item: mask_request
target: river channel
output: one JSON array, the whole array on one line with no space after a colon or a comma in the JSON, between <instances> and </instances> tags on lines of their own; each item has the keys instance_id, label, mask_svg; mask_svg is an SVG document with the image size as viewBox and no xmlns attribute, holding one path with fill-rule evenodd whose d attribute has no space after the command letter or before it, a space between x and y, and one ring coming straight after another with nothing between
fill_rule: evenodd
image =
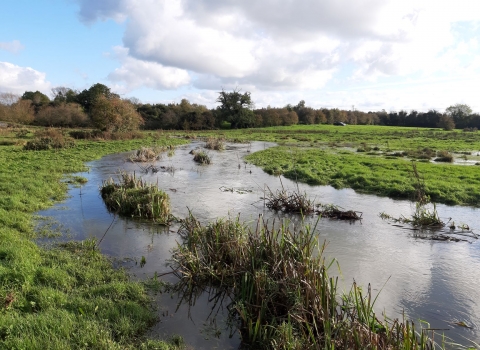
<instances>
[{"instance_id":1,"label":"river channel","mask_svg":"<svg viewBox=\"0 0 480 350\"><path fill-rule=\"evenodd\" d=\"M328 243L325 254L328 259L336 258L342 271L335 267L329 273L340 277L342 287L347 291L354 280L366 289L369 283L375 295L380 291L375 308L379 316L384 312L392 318L405 316L418 324L420 319L430 323L430 328L445 329L444 335L461 344L470 345L469 339L480 344L480 242L474 238L458 235L451 235L466 241L435 241L416 237L417 232L404 225L397 226L380 218L379 213L384 212L396 217L411 215L414 209L412 202L362 194L349 189L337 190L328 186L311 186L272 176L244 161L243 156L275 145L269 143L229 144L225 151L209 151L213 162L209 165L197 165L189 151L204 145L200 140L177 148L171 158L166 155L154 164L161 171L144 174L138 164L127 161L129 153L113 154L87 164L89 172L76 174L88 179L87 183L79 187L72 186L69 191L69 198L38 215L51 217L69 232L68 239L80 240L91 237L101 240L100 247L103 253L114 258L128 269L133 278L142 280L171 271L165 263L179 239L176 225L168 228L116 217L108 212L99 194L99 187L104 180L117 177L119 170L133 171L147 181L155 183L169 194L173 216L184 219L189 210L204 223L223 217L240 215L241 220L255 221L261 213L266 220L281 219L286 216L265 209L262 198L267 185L273 191L283 186L294 191L297 187L318 202L361 212L362 220L353 223L323 218L318 222L317 231L320 238ZM151 331L152 335L161 337L173 333L182 335L188 344L197 349L237 349L240 342L238 333L230 334L222 320L226 313L221 312L216 320L206 319L211 309L206 296L202 296L190 310L190 317L186 304L177 309L177 296L159 293L156 297L160 322ZM440 218L447 222L451 218L457 224L467 224L474 233L480 233L480 209L467 207L436 205ZM139 263L143 255L146 261L145 265ZM300 218L289 216L294 222ZM314 223L317 217L307 219Z\"/></svg>"}]
</instances>

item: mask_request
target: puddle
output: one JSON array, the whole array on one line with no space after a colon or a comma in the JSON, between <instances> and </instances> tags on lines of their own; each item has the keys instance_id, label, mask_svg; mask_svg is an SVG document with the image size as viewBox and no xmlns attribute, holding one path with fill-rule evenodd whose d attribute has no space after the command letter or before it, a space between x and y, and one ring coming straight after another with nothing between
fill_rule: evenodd
<instances>
[{"instance_id":1,"label":"puddle","mask_svg":"<svg viewBox=\"0 0 480 350\"><path fill-rule=\"evenodd\" d=\"M363 212L361 222L352 223L322 218L317 227L320 238L329 242L326 251L327 258L337 258L342 272L331 269L331 275L339 275L344 289L349 289L354 279L366 288L369 282L375 294L381 290L375 308L378 315L384 310L389 317L401 317L403 312L418 324L418 318L430 322L430 328L451 329L444 334L460 343L466 344L465 339L480 340L480 243L446 242L423 240L414 237L415 232L380 219L379 212L385 212L397 217L401 215L409 216L414 209L411 202L355 193L349 189L337 190L328 186L311 186L299 183L299 189L323 204L334 204L344 209ZM173 215L182 219L190 211L204 223L220 217L241 215L243 221L255 221L261 213L267 219L286 217L264 209L263 197L266 184L273 191L281 187L279 179L264 173L261 169L244 162L243 157L249 153L271 147L272 143L230 144L224 152L209 151L213 164L205 166L197 165L189 151L203 145L199 141L177 148L173 156L164 158L154 164L160 171L143 174L139 165L125 161L131 153L115 154L87 164L91 171L78 174L89 180L84 186L69 189L70 198L39 214L52 217L70 231L70 238L81 240L90 237L102 239L100 246L104 253L117 259L136 279L144 279L171 271L164 263L179 240L175 225L169 228L115 217L106 210L98 190L103 180L116 175L120 169L136 173L148 181L155 183L169 194ZM188 343L198 349L237 349L240 342L238 332L231 337L222 319L226 317L226 310L220 310L217 322L213 323L204 318L212 311L204 294L191 309L191 320L188 316L188 308L183 304L176 313L177 301L175 296L161 294L156 296L160 322L150 331L155 335L162 336L174 333L182 335ZM440 218L446 222L451 216L457 225L465 223L476 233L480 233L479 209L436 205ZM293 190L298 185L282 177L283 186ZM288 216L294 223L300 219L295 216ZM174 283L170 274L164 277ZM473 328L460 327L461 322ZM147 261L142 268L141 257Z\"/></svg>"}]
</instances>

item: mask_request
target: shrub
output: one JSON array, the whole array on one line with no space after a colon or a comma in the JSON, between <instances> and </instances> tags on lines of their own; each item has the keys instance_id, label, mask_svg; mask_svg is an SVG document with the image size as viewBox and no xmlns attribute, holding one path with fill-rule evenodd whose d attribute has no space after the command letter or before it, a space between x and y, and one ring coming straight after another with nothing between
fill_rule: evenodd
<instances>
[{"instance_id":1,"label":"shrub","mask_svg":"<svg viewBox=\"0 0 480 350\"><path fill-rule=\"evenodd\" d=\"M24 146L24 150L44 150L55 149L70 148L75 146L74 140L69 137L66 137L60 130L52 128L40 131L36 131L34 140L28 141Z\"/></svg>"}]
</instances>

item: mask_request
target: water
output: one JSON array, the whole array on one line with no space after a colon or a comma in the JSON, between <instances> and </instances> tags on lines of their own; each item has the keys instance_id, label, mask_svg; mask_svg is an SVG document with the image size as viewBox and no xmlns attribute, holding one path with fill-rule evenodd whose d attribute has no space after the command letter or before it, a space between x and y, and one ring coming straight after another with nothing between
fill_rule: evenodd
<instances>
[{"instance_id":1,"label":"water","mask_svg":"<svg viewBox=\"0 0 480 350\"><path fill-rule=\"evenodd\" d=\"M369 282L375 294L381 290L375 308L379 316L383 310L389 317L401 317L403 313L418 324L418 319L428 321L431 328L446 329L445 335L462 344L468 344L466 338L480 343L480 244L474 239L458 235L469 242L445 242L425 240L414 237L415 232L406 227L398 227L379 218L379 212L385 212L395 217L411 215L414 208L410 202L356 193L351 189L336 190L328 186L312 186L299 184L299 189L323 204L333 203L346 209L362 212L363 221L353 223L324 219L318 223L318 235L328 242L326 257L338 259L341 270L331 269L330 274L340 276L342 287L347 291L354 280L366 288ZM182 219L190 211L204 223L220 217L241 215L242 220L255 221L261 212L267 220L284 216L263 209L263 198L266 185L273 191L281 187L279 178L266 174L262 170L243 161L245 154L273 146L269 143L231 144L224 152L209 151L214 163L206 166L195 165L189 152L203 143L196 142L178 148L173 156L157 162L156 166L175 167L175 172L141 173L139 165L125 161L129 153L111 155L88 164L90 172L77 174L87 178L89 182L80 187L70 189L70 199L38 214L52 217L70 230L72 239L98 238L102 240L100 246L104 253L117 259L119 263L127 267L134 278L143 279L171 271L164 263L179 240L175 227L168 228L115 217L106 210L98 190L103 180L117 176L119 170L134 171L145 179L156 183L169 194L173 214ZM192 318L188 318L188 307L183 304L176 313L177 300L175 296L157 295L156 299L159 310L160 321L152 330L152 334L160 336L176 333L182 335L188 343L199 349L236 349L240 343L238 333L231 337L222 320L226 315L222 309L216 322L205 320L211 308L205 295L190 310ZM443 221L453 218L457 225L465 223L476 233L480 233L479 209L466 207L438 205L437 210ZM293 190L298 185L282 177L283 187ZM142 255L147 259L144 267L139 266ZM463 322L471 328L459 327L455 322ZM165 279L174 282L172 275L166 275ZM298 221L298 217L289 217L294 221Z\"/></svg>"}]
</instances>

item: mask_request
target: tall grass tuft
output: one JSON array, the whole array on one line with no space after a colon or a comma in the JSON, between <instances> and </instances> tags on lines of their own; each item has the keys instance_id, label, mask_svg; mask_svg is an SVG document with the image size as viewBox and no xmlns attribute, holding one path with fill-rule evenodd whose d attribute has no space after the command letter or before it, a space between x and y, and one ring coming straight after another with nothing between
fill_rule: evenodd
<instances>
[{"instance_id":1,"label":"tall grass tuft","mask_svg":"<svg viewBox=\"0 0 480 350\"><path fill-rule=\"evenodd\" d=\"M224 150L225 148L225 140L222 138L209 137L206 141L205 148L213 150Z\"/></svg>"},{"instance_id":2,"label":"tall grass tuft","mask_svg":"<svg viewBox=\"0 0 480 350\"><path fill-rule=\"evenodd\" d=\"M220 219L205 226L191 215L183 221L179 232L184 241L174 250L170 264L180 281L172 288L183 294L183 299L193 304L197 295L207 287L215 288L217 296L229 301L228 309L232 320L239 329L245 347L262 349L430 349L434 344L424 333L417 334L411 322L379 320L373 309L374 301L370 289L365 293L355 283L349 293L341 294L337 288L337 278L329 276L328 271L335 261L327 262L323 256L325 245L320 243L313 227L303 226L296 230L291 229L287 222L278 227L259 220L255 229L250 229L238 219Z\"/></svg>"},{"instance_id":3,"label":"tall grass tuft","mask_svg":"<svg viewBox=\"0 0 480 350\"><path fill-rule=\"evenodd\" d=\"M103 199L106 205L109 210L123 216L127 216L152 220L166 225L171 220L169 198L167 194L161 190L155 185L149 184L141 179L137 178L135 174L131 175L121 171L119 178L119 182L115 182L112 178L103 182L100 192Z\"/></svg>"},{"instance_id":4,"label":"tall grass tuft","mask_svg":"<svg viewBox=\"0 0 480 350\"><path fill-rule=\"evenodd\" d=\"M194 155L194 161L201 164L211 164L211 158L208 152L204 151L205 150L201 150L193 153Z\"/></svg>"},{"instance_id":5,"label":"tall grass tuft","mask_svg":"<svg viewBox=\"0 0 480 350\"><path fill-rule=\"evenodd\" d=\"M161 153L167 150L167 148L165 147L142 147L127 159L132 162L152 162L160 159L161 157Z\"/></svg>"}]
</instances>

